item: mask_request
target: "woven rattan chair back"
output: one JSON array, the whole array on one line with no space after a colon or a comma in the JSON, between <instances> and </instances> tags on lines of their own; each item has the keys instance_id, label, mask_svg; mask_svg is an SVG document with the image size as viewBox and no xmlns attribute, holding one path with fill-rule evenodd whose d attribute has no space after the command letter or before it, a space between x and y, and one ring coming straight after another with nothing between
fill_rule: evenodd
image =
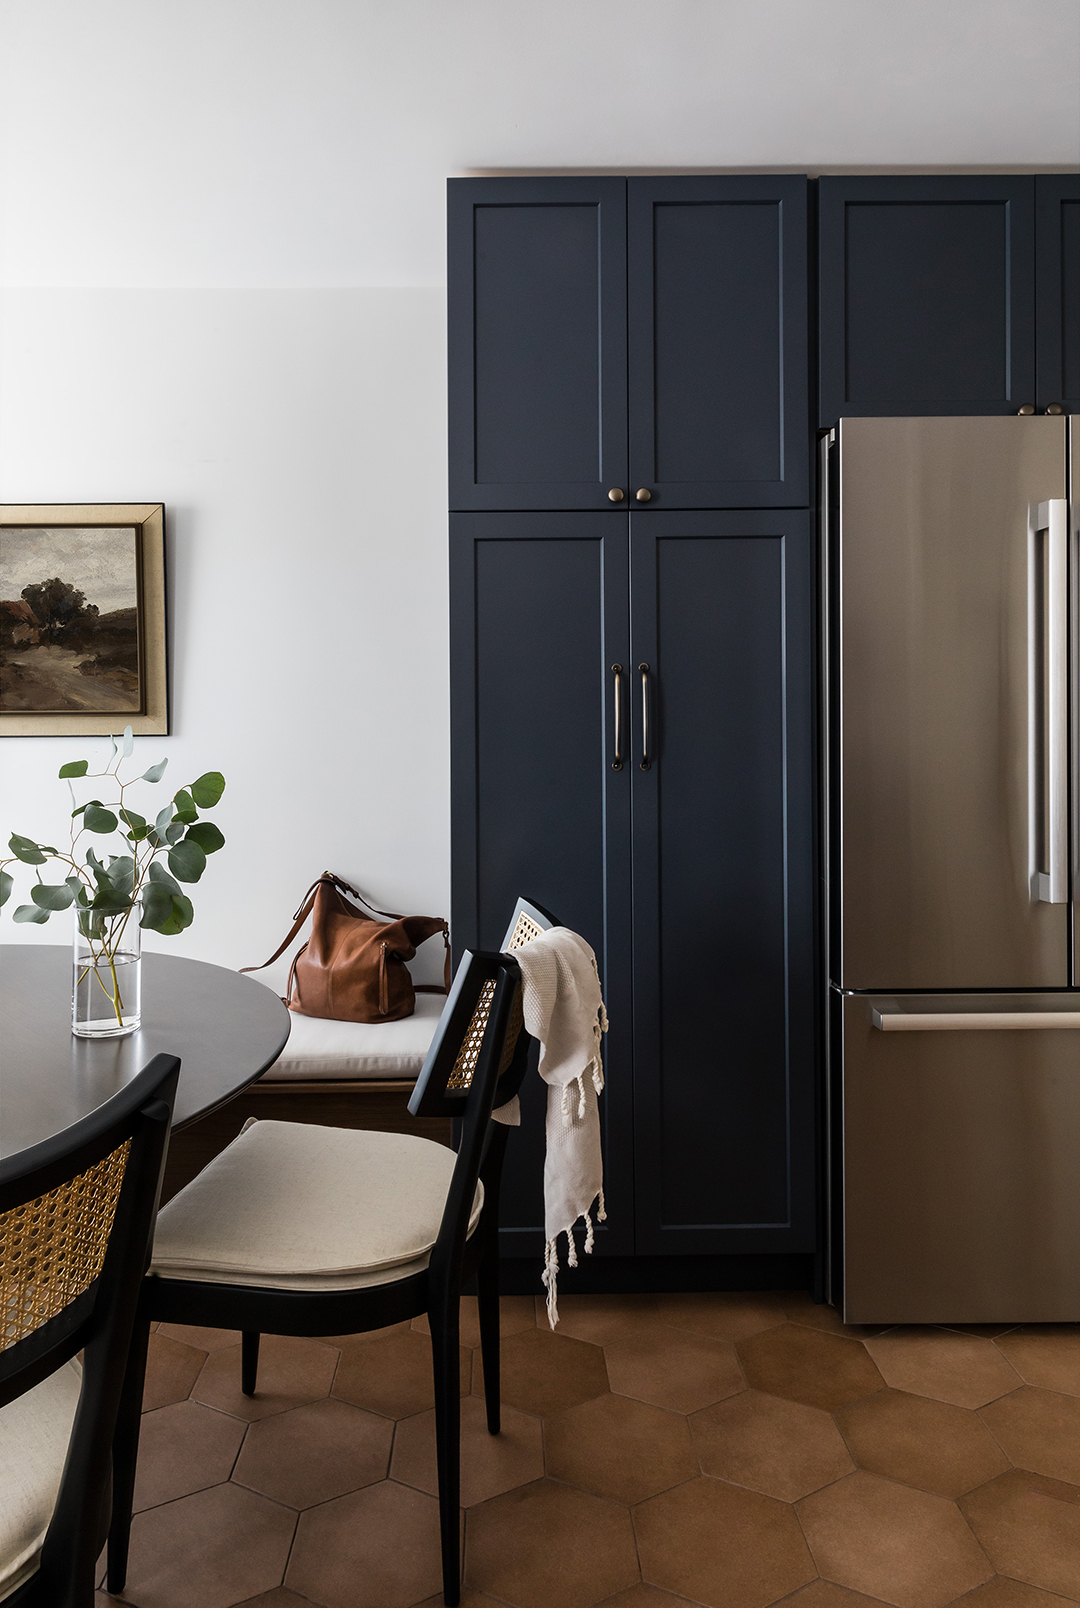
<instances>
[{"instance_id":1,"label":"woven rattan chair back","mask_svg":"<svg viewBox=\"0 0 1080 1608\"><path fill-rule=\"evenodd\" d=\"M179 1066L177 1058L159 1055L116 1096L64 1133L0 1163L0 1407L28 1392L82 1349L83 1381L66 1467L37 1571L4 1602L53 1608L89 1608L94 1596L94 1565L104 1539L111 1441L139 1290L147 1258Z\"/></svg>"}]
</instances>

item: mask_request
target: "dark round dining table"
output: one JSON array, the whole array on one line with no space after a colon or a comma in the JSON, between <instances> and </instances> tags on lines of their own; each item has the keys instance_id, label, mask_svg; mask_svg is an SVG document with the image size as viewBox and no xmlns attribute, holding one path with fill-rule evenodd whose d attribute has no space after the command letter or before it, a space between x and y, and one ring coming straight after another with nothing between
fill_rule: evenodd
<instances>
[{"instance_id":1,"label":"dark round dining table","mask_svg":"<svg viewBox=\"0 0 1080 1608\"><path fill-rule=\"evenodd\" d=\"M0 944L0 1158L11 1156L64 1130L110 1098L159 1052L178 1056L181 1061L173 1127L180 1130L225 1103L267 1069L279 1056L289 1036L291 1014L267 985L217 965L154 952L142 955L142 1027L125 1037L96 1040L76 1037L71 1032L72 952L68 946Z\"/></svg>"}]
</instances>

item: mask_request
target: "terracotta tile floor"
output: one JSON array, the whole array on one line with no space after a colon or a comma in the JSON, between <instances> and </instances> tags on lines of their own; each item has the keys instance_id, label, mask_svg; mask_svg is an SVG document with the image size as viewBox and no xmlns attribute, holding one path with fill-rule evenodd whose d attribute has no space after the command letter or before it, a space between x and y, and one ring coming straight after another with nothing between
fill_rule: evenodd
<instances>
[{"instance_id":1,"label":"terracotta tile floor","mask_svg":"<svg viewBox=\"0 0 1080 1608\"><path fill-rule=\"evenodd\" d=\"M795 1608L1061 1608L1080 1602L1080 1326L852 1329L802 1295L561 1296L561 1330L552 1336L541 1304L520 1296L503 1301L503 1435L493 1440L485 1430L475 1303L465 1302L462 1321L464 1608L679 1608L764 1608L780 1602ZM429 1343L424 1320L366 1336L310 1341L265 1337L257 1399L240 1395L237 1334L164 1325L153 1337L126 1602L144 1608L434 1608L441 1603Z\"/></svg>"}]
</instances>

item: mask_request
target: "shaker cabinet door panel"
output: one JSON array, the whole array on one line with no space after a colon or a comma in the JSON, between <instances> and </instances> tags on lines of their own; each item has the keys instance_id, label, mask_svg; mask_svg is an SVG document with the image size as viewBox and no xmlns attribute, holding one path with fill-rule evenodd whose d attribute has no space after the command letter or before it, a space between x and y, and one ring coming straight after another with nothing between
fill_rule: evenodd
<instances>
[{"instance_id":1,"label":"shaker cabinet door panel","mask_svg":"<svg viewBox=\"0 0 1080 1608\"><path fill-rule=\"evenodd\" d=\"M1080 413L1080 174L1038 176L1035 180L1036 210L1036 261L1037 403L1040 410L1057 405L1065 414Z\"/></svg>"},{"instance_id":2,"label":"shaker cabinet door panel","mask_svg":"<svg viewBox=\"0 0 1080 1608\"><path fill-rule=\"evenodd\" d=\"M631 543L632 657L636 675L633 744L635 1103L638 1253L802 1251L813 1248L814 1106L811 554L806 513L633 514Z\"/></svg>"},{"instance_id":3,"label":"shaker cabinet door panel","mask_svg":"<svg viewBox=\"0 0 1080 1608\"><path fill-rule=\"evenodd\" d=\"M650 492L649 508L800 506L808 503L806 180L802 177L731 177L631 178L628 182L629 370L631 437L631 499L640 487Z\"/></svg>"},{"instance_id":4,"label":"shaker cabinet door panel","mask_svg":"<svg viewBox=\"0 0 1080 1608\"><path fill-rule=\"evenodd\" d=\"M450 496L453 509L613 509L607 491L626 488L625 249L625 180L618 178L451 180L448 186L448 291L450 371Z\"/></svg>"},{"instance_id":5,"label":"shaker cabinet door panel","mask_svg":"<svg viewBox=\"0 0 1080 1608\"><path fill-rule=\"evenodd\" d=\"M1021 176L826 177L819 181L820 387L819 424L827 429L841 416L960 415L1008 414L1035 402L1034 345L1034 179Z\"/></svg>"},{"instance_id":6,"label":"shaker cabinet door panel","mask_svg":"<svg viewBox=\"0 0 1080 1608\"><path fill-rule=\"evenodd\" d=\"M530 898L587 939L596 953L612 1024L604 1046L608 1088L602 1103L609 1224L596 1230L598 1252L632 1250L630 915L629 878L614 871L629 866L630 785L628 768L612 769L615 738L614 662L626 666L628 654L627 518L596 513L451 515L451 653L454 948L499 948L518 895ZM523 1090L523 1125L510 1136L502 1188L503 1254L530 1255L543 1249L544 1085L531 1072Z\"/></svg>"}]
</instances>

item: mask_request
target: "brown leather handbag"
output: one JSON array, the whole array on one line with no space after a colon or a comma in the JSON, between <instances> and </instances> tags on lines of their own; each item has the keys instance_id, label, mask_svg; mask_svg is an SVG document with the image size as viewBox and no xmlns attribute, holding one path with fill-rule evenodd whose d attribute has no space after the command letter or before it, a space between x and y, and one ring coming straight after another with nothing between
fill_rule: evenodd
<instances>
[{"instance_id":1,"label":"brown leather handbag","mask_svg":"<svg viewBox=\"0 0 1080 1608\"><path fill-rule=\"evenodd\" d=\"M440 917L406 916L375 910L352 885L326 871L307 892L287 937L264 966L270 965L287 949L311 913L312 933L293 960L284 1002L289 1009L309 1016L366 1023L389 1022L414 1013L416 991L447 993L450 982L450 953L447 921ZM445 947L444 988L414 984L406 962L415 956L417 945L441 931ZM367 907L378 920L365 915L346 899L345 894ZM261 967L241 968L246 973Z\"/></svg>"}]
</instances>

